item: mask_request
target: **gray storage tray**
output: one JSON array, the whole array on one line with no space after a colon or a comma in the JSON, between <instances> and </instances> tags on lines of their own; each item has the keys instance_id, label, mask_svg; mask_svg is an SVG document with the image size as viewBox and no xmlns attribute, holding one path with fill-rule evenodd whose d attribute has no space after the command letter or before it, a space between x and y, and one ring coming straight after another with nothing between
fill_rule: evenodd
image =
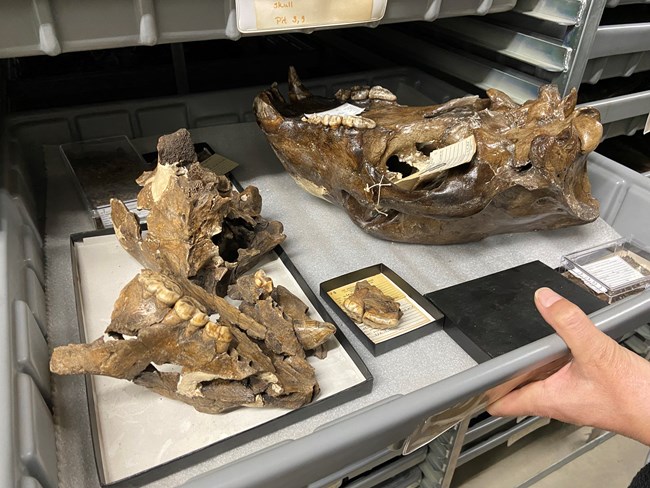
<instances>
[{"instance_id":1,"label":"gray storage tray","mask_svg":"<svg viewBox=\"0 0 650 488\"><path fill-rule=\"evenodd\" d=\"M650 112L650 90L590 102L584 105L595 107L600 111L602 121L604 129L603 134L603 138L607 138L625 134L630 135L643 128Z\"/></svg>"},{"instance_id":2,"label":"gray storage tray","mask_svg":"<svg viewBox=\"0 0 650 488\"><path fill-rule=\"evenodd\" d=\"M583 82L587 83L594 84L601 80L616 77L626 77L639 72L650 70L650 51L644 51L599 58L591 59L588 62L583 75Z\"/></svg>"},{"instance_id":3,"label":"gray storage tray","mask_svg":"<svg viewBox=\"0 0 650 488\"><path fill-rule=\"evenodd\" d=\"M0 341L0 359L4 372L0 376L0 409L4 414L0 423L3 441L3 467L0 471L0 486L12 487L22 481L27 486L42 486L46 488L57 488L57 473L54 422L48 403L50 399L49 352L43 333L32 311L37 308L42 314L45 309L44 295L41 283L26 259L25 236L32 231L19 209L19 197L9 195L6 189L0 188L0 329L3 335ZM30 256L31 266L42 269L42 253L30 246L32 252Z\"/></svg>"},{"instance_id":4,"label":"gray storage tray","mask_svg":"<svg viewBox=\"0 0 650 488\"><path fill-rule=\"evenodd\" d=\"M650 247L650 226L643 224L644 210L650 209L650 179L600 154L594 153L589 157L588 170L593 194L599 200L601 207L601 216L618 232L623 236L633 238Z\"/></svg>"},{"instance_id":5,"label":"gray storage tray","mask_svg":"<svg viewBox=\"0 0 650 488\"><path fill-rule=\"evenodd\" d=\"M235 89L194 94L185 96L149 99L13 114L6 118L8 136L23 144L64 144L69 142L124 135L132 139L172 132L181 127L194 128L253 121L252 101L256 95L269 86L253 86ZM393 91L402 104L425 105L433 102L440 103L449 99L466 95L464 91L417 69L409 68L392 68L303 80L314 95L333 96L338 89L356 84L381 85ZM20 159L18 144L13 144L16 160ZM278 88L286 92L286 81L281 79Z\"/></svg>"},{"instance_id":6,"label":"gray storage tray","mask_svg":"<svg viewBox=\"0 0 650 488\"><path fill-rule=\"evenodd\" d=\"M160 44L215 39L238 39L241 35L236 26L235 0L193 0L189 2L177 2L161 0L142 0L105 2L98 0L80 2L73 0L39 0L31 2L10 2L3 6L3 13L0 17L0 58L40 55L55 55L65 52L144 45L149 46ZM516 0L388 0L385 17L380 21L384 23L424 20L461 15L484 15L488 13L508 11L516 4Z\"/></svg>"},{"instance_id":7,"label":"gray storage tray","mask_svg":"<svg viewBox=\"0 0 650 488\"><path fill-rule=\"evenodd\" d=\"M616 6L622 5L633 4L650 3L650 1L648 0L608 0L606 4L606 7L611 8L618 7Z\"/></svg>"},{"instance_id":8,"label":"gray storage tray","mask_svg":"<svg viewBox=\"0 0 650 488\"><path fill-rule=\"evenodd\" d=\"M313 290L325 279L375 262L377 256L405 277L417 290L428 291L529 261L532 255L552 266L557 266L562 254L614 238L618 235L600 220L586 226L555 231L493 237L479 243L441 247L396 245L369 237L354 226L341 210L314 198L298 189L281 167L255 124L245 123L193 130L195 142L207 142L216 150L243 164L236 175L243 184L257 184L263 191L265 216L282 220L289 238L287 250ZM352 336L351 341L377 379L378 386L366 397L260 439L218 457L160 481L156 486L177 486L193 476L230 463L274 445L291 444L287 439L298 439L333 420L338 422L321 429L328 432L343 422L346 437L363 435L364 423L347 416L367 405L371 417L381 403L391 404L410 392L416 393L436 382L470 367L474 363L443 332L439 332L380 358L372 358ZM118 125L116 130L130 127L136 136L153 134L197 123L204 115L209 122L225 106L231 111L240 101L228 105L232 92L220 94L204 94L182 98L154 100L17 115L8 120L8 134L26 143L62 143L78 138L84 129L110 131L114 120L127 120L127 125ZM60 160L57 147L47 147L46 152L50 185L47 227L48 280L56 279L56 286L48 286L50 342L55 345L75 340L74 305L71 295L71 277L68 243L70 233L92 229ZM79 411L86 399L81 377L55 377L55 395L67 405L58 409L56 421L60 476L63 484L96 486L87 415ZM346 85L357 80L373 79L387 81L398 94L425 103L437 93L443 98L455 95L458 90L415 70L388 71L349 77L332 77L323 89L333 90L338 82ZM369 456L379 448L388 445L386 434L394 441L395 432L383 423L379 429L371 423L367 439L379 439L372 452L361 451L328 458L327 472L342 470L354 460ZM427 413L442 408L440 402L457 398L443 384L440 390L435 386L437 400L421 404ZM142 153L154 149L156 137L133 141ZM409 424L413 421L399 413L394 420ZM423 261L433 263L430 271L422 267ZM292 458L285 469L300 461ZM413 365L413 357L426 363ZM317 449L304 455L323 454ZM302 480L313 479L301 471ZM116 108L124 117L115 119ZM83 125L88 118L98 123ZM405 375L411 379L407 384L402 379ZM137 118L142 111L148 117ZM131 119L140 121L131 127Z\"/></svg>"},{"instance_id":9,"label":"gray storage tray","mask_svg":"<svg viewBox=\"0 0 650 488\"><path fill-rule=\"evenodd\" d=\"M264 215L282 220L289 238L283 247L301 272L312 290L317 290L319 283L327 279L374 263L377 256L407 279L416 289L425 290L441 287L527 261L533 255L553 266L558 266L562 254L616 236L601 220L585 226L555 231L497 236L472 244L442 247L398 245L372 238L360 231L341 210L300 190L280 165L255 123L247 123L192 130L195 142L206 142L215 150L242 164L234 174L243 185L254 184L261 189L264 200ZM160 480L157 486L174 486L189 476L236 460L286 439L298 439L331 420L338 419L364 406L371 405L394 395L403 395L469 367L473 362L444 332L439 331L378 358L373 357L342 325L343 330L377 380L372 392L356 401L343 405L238 448L176 475ZM83 382L78 378L53 378L65 407L59 409L63 425L69 417L85 419L74 405L83 400ZM48 245L56 246L58 241L83 227L83 213L69 213L48 230ZM93 474L89 467L80 463L75 455L60 459L62 476L70 482ZM50 301L58 315L74 314L74 306L63 285L50 290ZM359 459L370 455L386 443L368 443L375 450L346 456L342 465L328 458L328 473L336 471ZM55 160L59 154L54 149L50 168L51 184L63 192L71 184L58 172ZM69 261L53 256L52 262L61 285L67 280ZM65 452L79 450L70 437L81 437L71 432L59 431L61 446ZM157 138L135 139L133 144L143 152L151 151ZM52 339L55 344L69 341L75 336L60 330ZM68 201L50 203L74 208L74 195L69 195ZM346 435L351 436L367 418L365 414ZM431 271L422 268L422 262L431 264ZM418 366L413 368L413 358L418 358ZM80 420L76 422L82 429L84 423ZM410 382L401 380L408 375Z\"/></svg>"},{"instance_id":10,"label":"gray storage tray","mask_svg":"<svg viewBox=\"0 0 650 488\"><path fill-rule=\"evenodd\" d=\"M635 52L641 52L650 50L650 22L640 22L631 24L606 25L598 27L594 41L589 52L589 59Z\"/></svg>"}]
</instances>

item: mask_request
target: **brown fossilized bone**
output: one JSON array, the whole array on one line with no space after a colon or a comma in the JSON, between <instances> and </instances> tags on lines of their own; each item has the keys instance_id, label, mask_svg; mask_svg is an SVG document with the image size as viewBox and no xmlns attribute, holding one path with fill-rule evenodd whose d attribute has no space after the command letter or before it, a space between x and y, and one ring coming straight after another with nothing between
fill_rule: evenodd
<instances>
[{"instance_id":1,"label":"brown fossilized bone","mask_svg":"<svg viewBox=\"0 0 650 488\"><path fill-rule=\"evenodd\" d=\"M120 201L112 200L113 219L118 240L127 251L146 267L121 290L104 336L88 344L73 344L55 348L50 363L51 372L62 374L99 374L132 381L161 395L188 403L201 412L217 413L239 406L296 408L310 402L319 390L314 369L305 358L309 352L323 358L328 339L337 331L332 324L309 319L307 305L282 286L277 286L261 271L235 279L284 238L280 222L269 222L261 217L261 199L256 188L250 187L240 194L233 191L228 180L204 169L198 164L187 130L160 139L158 168L138 178L143 187L138 197L139 206L150 209L147 234L143 236L139 223ZM232 300L242 300L239 309L214 291L224 291L231 281L230 293Z\"/></svg>"},{"instance_id":2,"label":"brown fossilized bone","mask_svg":"<svg viewBox=\"0 0 650 488\"><path fill-rule=\"evenodd\" d=\"M265 220L261 215L262 200L257 188L249 186L241 193L234 191L229 180L206 169L198 162L188 130L182 129L173 134L161 137L158 144L159 160L155 170L143 173L137 181L143 187L138 196L138 207L149 210L147 234L143 237L136 216L119 200L111 200L112 217L116 234L122 246L144 266L150 269L169 272L176 276L188 277L209 291L224 294L228 284L254 265L261 257L285 239L281 222Z\"/></svg>"},{"instance_id":3,"label":"brown fossilized bone","mask_svg":"<svg viewBox=\"0 0 650 488\"><path fill-rule=\"evenodd\" d=\"M215 413L237 406L260 407L265 406L298 407L309 402L319 390L314 371L307 361L305 351L322 346L336 330L332 324L314 321L309 334L310 343L303 345L299 328L308 307L303 304L301 308L284 307L274 299L278 290L268 278L269 291L250 302L242 301L241 308L253 307L263 311L252 316L242 312L222 298L208 293L187 279L175 278L150 270L142 270L120 293L104 336L89 344L74 344L55 348L50 363L51 371L60 374L99 374L132 381L165 396L186 402L202 412ZM252 297L251 282L245 275L235 285L245 297ZM178 372L162 371L158 365L176 365Z\"/></svg>"},{"instance_id":4,"label":"brown fossilized bone","mask_svg":"<svg viewBox=\"0 0 650 488\"><path fill-rule=\"evenodd\" d=\"M290 69L288 102L275 85L257 96L253 104L257 121L285 168L304 189L344 208L355 222L368 233L389 240L416 243L443 244L475 241L494 234L558 228L593 221L598 215L598 202L592 198L586 170L586 157L597 145L603 135L598 112L591 108L576 108L575 90L562 100L554 85L541 86L538 98L519 105L499 90L489 89L487 99L469 96L437 105L420 107L399 105L392 93L381 87L355 87L337 92L335 99L313 96L301 83L294 70ZM475 151L469 162L438 171L424 171L441 149L473 138ZM319 114L345 104L364 110L357 114ZM406 180L424 174L413 182Z\"/></svg>"},{"instance_id":5,"label":"brown fossilized bone","mask_svg":"<svg viewBox=\"0 0 650 488\"><path fill-rule=\"evenodd\" d=\"M398 325L399 321L403 314L399 304L395 299L386 295L377 287L363 280L356 283L354 291L345 301L343 305L343 310L355 323L363 323L373 328L382 329L394 328Z\"/></svg>"}]
</instances>

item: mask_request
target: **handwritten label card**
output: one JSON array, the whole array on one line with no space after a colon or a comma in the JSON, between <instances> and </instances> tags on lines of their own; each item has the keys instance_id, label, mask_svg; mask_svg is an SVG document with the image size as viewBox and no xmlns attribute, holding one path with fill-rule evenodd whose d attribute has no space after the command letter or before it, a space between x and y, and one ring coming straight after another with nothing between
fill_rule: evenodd
<instances>
[{"instance_id":1,"label":"handwritten label card","mask_svg":"<svg viewBox=\"0 0 650 488\"><path fill-rule=\"evenodd\" d=\"M433 176L440 172L466 163L471 161L476 151L476 142L474 136L470 136L448 146L432 151L429 155L429 159L425 167L417 172L394 182L395 185L406 190L411 190L421 182L425 182Z\"/></svg>"},{"instance_id":2,"label":"handwritten label card","mask_svg":"<svg viewBox=\"0 0 650 488\"><path fill-rule=\"evenodd\" d=\"M387 0L356 0L352 2L348 0L291 0L285 1L263 0L236 0L236 8L238 29L244 33L290 30L371 22L381 20L385 12Z\"/></svg>"}]
</instances>

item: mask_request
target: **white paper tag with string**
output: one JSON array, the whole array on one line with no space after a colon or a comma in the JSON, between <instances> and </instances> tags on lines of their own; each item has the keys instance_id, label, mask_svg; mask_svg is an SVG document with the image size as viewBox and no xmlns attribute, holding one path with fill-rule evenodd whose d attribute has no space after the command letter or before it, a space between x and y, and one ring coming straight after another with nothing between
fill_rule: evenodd
<instances>
[{"instance_id":1,"label":"white paper tag with string","mask_svg":"<svg viewBox=\"0 0 650 488\"><path fill-rule=\"evenodd\" d=\"M649 112L645 125L643 132L644 135L650 132L650 114Z\"/></svg>"},{"instance_id":2,"label":"white paper tag with string","mask_svg":"<svg viewBox=\"0 0 650 488\"><path fill-rule=\"evenodd\" d=\"M423 169L415 173L394 182L398 187L409 190L413 188L419 183L426 180L431 176L442 171L464 164L471 161L476 151L476 142L473 134L470 136L448 146L432 151L429 155L429 160Z\"/></svg>"}]
</instances>

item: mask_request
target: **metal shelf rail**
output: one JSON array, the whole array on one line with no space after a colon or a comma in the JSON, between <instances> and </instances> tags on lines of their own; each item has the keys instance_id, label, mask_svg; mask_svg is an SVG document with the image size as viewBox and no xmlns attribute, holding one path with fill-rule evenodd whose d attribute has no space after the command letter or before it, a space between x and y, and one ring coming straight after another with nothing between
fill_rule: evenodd
<instances>
[{"instance_id":1,"label":"metal shelf rail","mask_svg":"<svg viewBox=\"0 0 650 488\"><path fill-rule=\"evenodd\" d=\"M541 83L556 82L562 95L579 86L588 58L588 53L596 36L601 15L605 6L605 0L573 0L565 2L554 0L520 0L512 11L478 18L443 19L429 25L421 24L414 30L409 27L408 31L421 43L411 49L405 39L395 38L396 50L403 51L410 61L427 52L424 46L434 44L449 54L439 60L433 56L428 56L419 63L440 72L444 72L483 89L497 87L513 94L513 98L521 102L536 95L536 89ZM487 61L479 74L472 69L475 57ZM506 73L496 80L491 71ZM384 35L383 28L381 34L373 35L373 41Z\"/></svg>"},{"instance_id":2,"label":"metal shelf rail","mask_svg":"<svg viewBox=\"0 0 650 488\"><path fill-rule=\"evenodd\" d=\"M42 176L43 167L26 166L22 150L32 144L53 144L119 133L134 137L164 133L177 128L213 125L217 119L238 122L250 120L249 104L257 88L224 92L227 103L204 94L176 99L115 104L98 114L90 109L52 111L48 114L25 114L15 117L8 140L3 144L0 219L0 321L6 336L0 343L0 360L8 373L0 378L5 417L0 426L7 443L0 473L1 486L56 487L57 474L44 327L46 316L44 293L43 243L37 229L34 174ZM646 69L648 44L646 25L625 29L632 34L615 50L607 39L622 27L598 26L604 8L628 1L582 0L474 0L389 0L385 24L416 20L447 19L406 29L398 26L339 34L413 64L446 74L480 88L498 87L520 102L535 95L540 84L553 80L565 94L587 76L590 81L618 74L616 66L625 66L624 75ZM185 486L323 486L345 481L356 488L418 482L427 487L449 487L455 466L470 459L461 449L469 416L423 448L401 457L401 444L422 423L510 379L566 355L566 347L556 335L533 344L410 393L394 396L363 411L363 422L354 413L309 434L242 459L188 481ZM194 2L192 10L167 1L139 0L112 5L95 1L80 7L78 2L40 0L29 3L8 5L0 19L0 57L61 53L69 51L209 39L237 39L233 0ZM603 198L610 198L605 219L624 235L640 230L629 221L629 208L650 202L648 189L624 175L616 185L605 185ZM650 291L595 313L591 318L613 337L628 333L650 319ZM437 92L442 99L463 94L462 90L427 75L410 70L367 78L397 91L401 102L409 103L403 95L425 100L422 90ZM635 131L643 112L650 112L650 91L597 102L611 128L606 135ZM591 178L609 178L609 163L601 161ZM590 47L595 60L609 59L601 74L588 60ZM511 11L480 19L448 19L457 16ZM333 83L322 87L331 92Z\"/></svg>"},{"instance_id":3,"label":"metal shelf rail","mask_svg":"<svg viewBox=\"0 0 650 488\"><path fill-rule=\"evenodd\" d=\"M573 88L578 88L582 82L595 83L601 79L630 75L650 69L650 19L641 18L635 23L608 25L598 25L606 6L605 0L519 0L512 11L481 17L462 17L438 20L434 23L382 28L380 32L364 32L352 34L361 44L381 46L381 51L407 60L420 68L444 74L481 89L495 87L504 90L519 102L535 97L539 86L551 82L557 84L562 94L566 94ZM601 109L605 138L623 134L631 134L643 126L650 107L650 95L646 90L588 103Z\"/></svg>"}]
</instances>

